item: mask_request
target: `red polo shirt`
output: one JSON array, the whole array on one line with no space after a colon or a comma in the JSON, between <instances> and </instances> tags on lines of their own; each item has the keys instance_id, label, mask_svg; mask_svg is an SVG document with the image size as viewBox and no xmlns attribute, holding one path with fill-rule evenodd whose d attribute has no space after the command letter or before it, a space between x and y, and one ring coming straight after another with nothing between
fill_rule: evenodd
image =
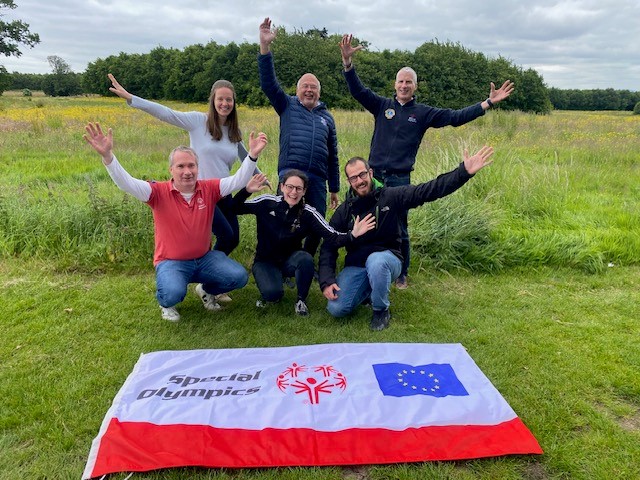
<instances>
[{"instance_id":1,"label":"red polo shirt","mask_svg":"<svg viewBox=\"0 0 640 480\"><path fill-rule=\"evenodd\" d=\"M150 182L152 193L147 203L153 211L155 248L154 255L154 266L164 260L190 260L202 257L210 250L211 246L213 216L216 204L220 199L220 179L197 180L195 192L188 204L180 192L173 187L172 181L158 182Z\"/></svg>"}]
</instances>

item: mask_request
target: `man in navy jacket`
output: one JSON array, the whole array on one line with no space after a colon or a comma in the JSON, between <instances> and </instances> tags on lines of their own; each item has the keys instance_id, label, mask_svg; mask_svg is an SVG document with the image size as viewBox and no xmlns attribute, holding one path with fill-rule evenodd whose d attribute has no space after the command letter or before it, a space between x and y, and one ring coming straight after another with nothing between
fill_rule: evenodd
<instances>
[{"instance_id":1,"label":"man in navy jacket","mask_svg":"<svg viewBox=\"0 0 640 480\"><path fill-rule=\"evenodd\" d=\"M388 186L406 185L411 183L410 174L414 167L417 152L426 130L431 127L460 126L484 115L485 111L495 104L509 97L515 85L508 80L498 89L491 83L489 96L486 100L459 110L437 108L416 102L414 94L417 88L417 76L415 71L409 67L404 67L396 74L395 89L396 93L393 98L379 96L363 85L356 73L352 60L354 53L362 49L362 45L352 46L352 35L344 35L340 43L345 78L350 92L355 99L375 117L375 125L370 147L369 162L377 180ZM402 248L403 264L402 271L396 283L399 288L407 288L407 276L410 259L410 247L406 216L402 224Z\"/></svg>"},{"instance_id":2,"label":"man in navy jacket","mask_svg":"<svg viewBox=\"0 0 640 480\"><path fill-rule=\"evenodd\" d=\"M346 246L345 267L336 277L337 247L326 242L322 245L319 263L319 283L324 295L328 300L327 309L334 317L344 317L369 298L374 309L370 325L372 330L382 330L390 324L389 293L391 283L399 277L403 260L401 250L401 222L410 208L414 208L452 193L462 186L478 171L491 163L488 159L493 155L493 148L485 146L472 156L465 151L463 160L457 168L426 183L393 187L384 186L374 178L374 172L362 157L354 157L347 162L345 171L350 187L346 201L338 207L329 224L338 231L350 231L356 217L363 218L369 214L374 214L377 227L354 240Z\"/></svg>"},{"instance_id":3,"label":"man in navy jacket","mask_svg":"<svg viewBox=\"0 0 640 480\"><path fill-rule=\"evenodd\" d=\"M325 217L327 206L327 182L330 193L330 206L333 210L337 207L340 182L335 121L320 98L320 83L314 74L306 73L298 81L295 96L288 95L280 85L276 77L270 45L276 37L276 31L271 29L271 20L266 17L260 26L260 53L258 57L259 76L261 88L280 117L280 125L278 171L280 178L287 170L296 169L305 173L309 179L306 195L306 201ZM315 235L307 238L304 249L314 255L321 239Z\"/></svg>"}]
</instances>

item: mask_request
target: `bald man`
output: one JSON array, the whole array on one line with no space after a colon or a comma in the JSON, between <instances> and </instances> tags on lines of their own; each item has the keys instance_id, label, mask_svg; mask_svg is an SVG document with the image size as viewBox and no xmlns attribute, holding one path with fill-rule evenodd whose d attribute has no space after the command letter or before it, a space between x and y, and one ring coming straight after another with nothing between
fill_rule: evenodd
<instances>
[{"instance_id":1,"label":"bald man","mask_svg":"<svg viewBox=\"0 0 640 480\"><path fill-rule=\"evenodd\" d=\"M280 117L280 125L278 171L280 179L288 170L296 169L305 173L309 179L305 200L325 217L327 206L327 183L330 194L330 208L335 209L338 204L338 194L340 187L340 179L335 121L320 98L321 86L316 76L310 73L303 74L297 83L295 96L288 95L282 88L277 80L270 46L276 36L276 30L272 29L271 20L266 17L260 26L260 53L258 57L258 63L261 88ZM307 238L303 248L314 256L321 238L315 236Z\"/></svg>"}]
</instances>

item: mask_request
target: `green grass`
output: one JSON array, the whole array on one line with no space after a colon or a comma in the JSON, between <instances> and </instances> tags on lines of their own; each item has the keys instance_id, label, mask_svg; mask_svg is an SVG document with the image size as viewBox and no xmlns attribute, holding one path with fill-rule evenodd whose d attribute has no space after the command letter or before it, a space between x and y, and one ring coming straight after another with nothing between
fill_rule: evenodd
<instances>
[{"instance_id":1,"label":"green grass","mask_svg":"<svg viewBox=\"0 0 640 480\"><path fill-rule=\"evenodd\" d=\"M115 128L116 154L131 174L144 178L167 179L167 154L174 145L188 142L186 135L124 105L121 100L97 98L67 99L0 97L0 270L2 339L0 343L0 479L67 479L81 476L91 443L112 400L141 353L155 350L297 345L333 342L461 342L540 442L545 454L453 462L384 466L239 470L185 468L139 474L132 478L257 479L563 479L640 478L640 350L638 318L640 299L640 137L640 117L616 113L556 112L546 117L496 111L466 126L428 131L420 151L413 182L425 181L457 165L464 147L473 150L486 143L496 147L495 162L453 196L410 212L413 258L408 291L392 290L392 326L379 334L368 331L369 309L362 307L345 321L335 320L324 311L325 301L315 285L308 300L312 315L305 320L293 316L293 291L287 291L283 302L258 313L254 306L258 293L252 279L247 287L232 294L234 301L219 313L206 312L192 292L179 307L183 320L175 325L161 320L154 296L151 216L147 207L119 192L81 136L84 123L95 119ZM337 111L341 160L368 152L372 122L369 114ZM271 110L240 110L244 129L265 130L272 141L259 164L274 179L277 157L278 120ZM241 218L242 243L232 256L249 268L253 252L255 224L251 218ZM204 106L172 103L174 109L200 109Z\"/></svg>"},{"instance_id":2,"label":"green grass","mask_svg":"<svg viewBox=\"0 0 640 480\"><path fill-rule=\"evenodd\" d=\"M290 290L282 303L259 313L253 306L258 291L253 283L233 295L234 301L221 312L205 312L194 293L179 307L184 320L176 324L161 321L154 297L154 277L150 268L137 274L92 275L55 272L43 262L2 261L3 295L3 339L1 349L0 395L4 402L0 421L0 478L77 478L83 468L90 444L112 399L141 353L157 350L269 346L340 342L394 342L461 343L539 440L545 455L408 466L362 467L368 478L634 478L640 475L640 375L640 353L636 312L640 297L640 267L613 267L596 276L567 269L541 268L490 275L431 273L413 276L410 290L392 292L393 327L379 334L367 329L370 312L364 306L346 321L334 320L324 310L318 291L311 295L309 319L292 316L294 298ZM295 478L344 478L342 468L261 470L237 472L179 469L138 475L134 478L279 478L288 474Z\"/></svg>"}]
</instances>

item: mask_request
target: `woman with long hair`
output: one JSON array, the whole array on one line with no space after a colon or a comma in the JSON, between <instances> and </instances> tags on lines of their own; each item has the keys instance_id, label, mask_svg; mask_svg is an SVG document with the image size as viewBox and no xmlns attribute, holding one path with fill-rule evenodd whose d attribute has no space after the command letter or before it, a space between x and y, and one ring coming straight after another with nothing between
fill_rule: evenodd
<instances>
[{"instance_id":1,"label":"woman with long hair","mask_svg":"<svg viewBox=\"0 0 640 480\"><path fill-rule=\"evenodd\" d=\"M235 90L231 82L224 80L218 80L212 85L207 113L195 111L181 112L131 94L121 86L112 74L107 75L112 84L109 91L126 100L128 105L146 112L158 119L187 131L190 139L190 147L196 151L199 159L199 178L203 179L228 177L234 163L245 159L248 153L242 142L242 135L239 128ZM214 214L212 230L217 239L213 249L221 251L228 255L236 248L239 242L239 226L237 217L232 206L232 196L230 195L218 201ZM231 301L227 294L219 295L217 301Z\"/></svg>"}]
</instances>

